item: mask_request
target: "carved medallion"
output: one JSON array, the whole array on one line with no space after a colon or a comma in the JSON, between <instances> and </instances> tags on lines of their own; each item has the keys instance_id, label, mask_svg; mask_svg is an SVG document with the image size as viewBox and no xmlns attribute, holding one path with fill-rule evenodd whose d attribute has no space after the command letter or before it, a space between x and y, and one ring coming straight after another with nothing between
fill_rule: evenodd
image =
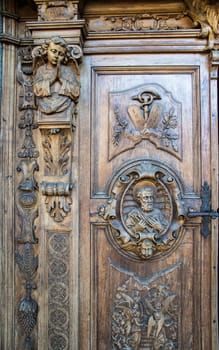
<instances>
[{"instance_id":1,"label":"carved medallion","mask_svg":"<svg viewBox=\"0 0 219 350\"><path fill-rule=\"evenodd\" d=\"M170 153L179 159L182 157L181 151L181 103L176 101L170 92L166 91L163 87L157 84L146 84L129 90L118 92L110 92L110 124L112 125L110 138L111 140L109 147L109 158L111 159L122 152L132 148L144 140L154 144L158 148Z\"/></svg>"},{"instance_id":2,"label":"carved medallion","mask_svg":"<svg viewBox=\"0 0 219 350\"><path fill-rule=\"evenodd\" d=\"M179 263L168 268L153 275L146 279L139 278L138 276L134 275L125 280L122 284L118 286L113 300L112 321L112 350L120 349L151 350L160 349L171 350L179 348L179 343L178 334L180 322L180 306L179 302L180 290L174 281L179 273L180 263Z\"/></svg>"},{"instance_id":3,"label":"carved medallion","mask_svg":"<svg viewBox=\"0 0 219 350\"><path fill-rule=\"evenodd\" d=\"M99 209L99 215L103 217L110 225L110 237L113 244L123 253L128 256L143 260L161 256L167 253L176 245L182 234L182 226L184 219L184 210L182 188L178 180L171 170L158 162L146 160L140 160L131 163L121 170L113 180L110 189L110 199L107 206L101 206Z\"/></svg>"}]
</instances>

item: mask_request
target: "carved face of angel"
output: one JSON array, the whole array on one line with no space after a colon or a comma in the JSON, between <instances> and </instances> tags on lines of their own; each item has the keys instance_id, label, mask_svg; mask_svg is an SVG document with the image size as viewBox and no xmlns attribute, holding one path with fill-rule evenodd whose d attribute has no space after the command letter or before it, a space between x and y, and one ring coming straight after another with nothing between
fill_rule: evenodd
<instances>
[{"instance_id":1,"label":"carved face of angel","mask_svg":"<svg viewBox=\"0 0 219 350\"><path fill-rule=\"evenodd\" d=\"M48 48L47 54L48 60L48 65L52 66L56 66L59 63L63 62L63 61L65 57L66 52L66 48L62 47L61 45L50 42Z\"/></svg>"},{"instance_id":2,"label":"carved face of angel","mask_svg":"<svg viewBox=\"0 0 219 350\"><path fill-rule=\"evenodd\" d=\"M154 202L154 192L152 188L150 187L145 187L138 191L137 195L137 199L140 204L141 207L143 211L148 212L149 212L153 210Z\"/></svg>"}]
</instances>

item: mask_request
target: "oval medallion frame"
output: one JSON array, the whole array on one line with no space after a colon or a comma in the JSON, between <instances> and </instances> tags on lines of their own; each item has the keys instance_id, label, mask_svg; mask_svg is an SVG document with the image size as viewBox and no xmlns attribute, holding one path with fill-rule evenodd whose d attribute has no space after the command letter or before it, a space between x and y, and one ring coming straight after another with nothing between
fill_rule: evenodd
<instances>
[{"instance_id":1,"label":"oval medallion frame","mask_svg":"<svg viewBox=\"0 0 219 350\"><path fill-rule=\"evenodd\" d=\"M182 236L185 211L183 200L183 187L177 175L167 166L157 161L145 159L138 159L123 166L113 177L110 182L109 189L110 198L107 206L99 208L99 214L110 224L109 235L110 241L119 252L121 254L138 261L143 261L168 255L174 249Z\"/></svg>"}]
</instances>

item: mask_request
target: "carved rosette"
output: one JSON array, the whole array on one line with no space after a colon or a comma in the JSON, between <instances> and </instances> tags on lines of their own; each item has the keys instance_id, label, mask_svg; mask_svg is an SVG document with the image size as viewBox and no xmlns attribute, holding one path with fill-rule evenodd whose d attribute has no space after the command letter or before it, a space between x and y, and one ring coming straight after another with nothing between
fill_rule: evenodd
<instances>
[{"instance_id":1,"label":"carved rosette","mask_svg":"<svg viewBox=\"0 0 219 350\"><path fill-rule=\"evenodd\" d=\"M109 158L111 159L122 152L132 148L144 140L155 145L156 148L161 149L173 155L178 159L182 158L181 124L182 120L182 108L181 103L175 100L171 93L158 84L145 84L128 90L117 92L111 92L109 100L110 106L110 122L112 126L110 133L111 142L109 145Z\"/></svg>"},{"instance_id":2,"label":"carved rosette","mask_svg":"<svg viewBox=\"0 0 219 350\"><path fill-rule=\"evenodd\" d=\"M112 313L112 349L134 349L138 350L149 349L179 349L179 340L178 336L181 322L180 317L181 313L180 306L180 288L175 281L178 280L180 272L180 262L159 272L145 279L133 274L129 273L129 277L125 279L123 283L118 286L114 294ZM119 267L115 268L120 271Z\"/></svg>"},{"instance_id":3,"label":"carved rosette","mask_svg":"<svg viewBox=\"0 0 219 350\"><path fill-rule=\"evenodd\" d=\"M119 172L112 181L109 192L110 198L107 205L99 206L99 213L110 226L110 238L113 245L122 253L129 257L139 260L145 260L163 256L171 251L176 245L182 235L182 225L184 221L185 213L182 186L174 173L168 168L158 162L142 159L130 163Z\"/></svg>"},{"instance_id":4,"label":"carved rosette","mask_svg":"<svg viewBox=\"0 0 219 350\"><path fill-rule=\"evenodd\" d=\"M69 265L69 233L59 233L49 232L48 237L48 281L49 285L48 296L48 308L49 314L48 321L49 349L53 350L56 349L61 349L65 350L69 349L69 282L70 278Z\"/></svg>"}]
</instances>

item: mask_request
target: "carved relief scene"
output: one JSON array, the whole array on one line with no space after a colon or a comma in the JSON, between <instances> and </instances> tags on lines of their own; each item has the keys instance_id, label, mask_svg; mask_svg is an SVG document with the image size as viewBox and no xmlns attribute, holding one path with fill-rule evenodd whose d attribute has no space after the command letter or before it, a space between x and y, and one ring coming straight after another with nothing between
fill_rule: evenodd
<instances>
[{"instance_id":1,"label":"carved relief scene","mask_svg":"<svg viewBox=\"0 0 219 350\"><path fill-rule=\"evenodd\" d=\"M112 143L110 146L109 155L110 159L122 152L132 148L143 140L146 140L154 144L158 149L162 149L172 154L179 159L181 158L181 103L175 100L171 93L158 84L146 84L129 90L118 92L111 92L109 97L110 111L111 136Z\"/></svg>"},{"instance_id":2,"label":"carved relief scene","mask_svg":"<svg viewBox=\"0 0 219 350\"><path fill-rule=\"evenodd\" d=\"M135 275L128 278L121 284L117 288L113 299L112 322L112 350L169 350L180 349L179 334L180 325L181 321L180 316L180 288L177 283L172 282L179 276L180 270L180 262L155 274L145 279L140 278Z\"/></svg>"}]
</instances>

